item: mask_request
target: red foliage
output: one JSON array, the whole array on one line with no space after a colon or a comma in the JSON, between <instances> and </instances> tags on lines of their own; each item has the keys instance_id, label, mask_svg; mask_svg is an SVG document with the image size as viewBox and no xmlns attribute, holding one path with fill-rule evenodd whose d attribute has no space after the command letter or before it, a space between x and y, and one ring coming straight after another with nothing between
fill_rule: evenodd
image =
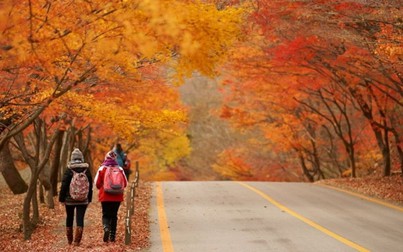
<instances>
[{"instance_id":1,"label":"red foliage","mask_svg":"<svg viewBox=\"0 0 403 252\"><path fill-rule=\"evenodd\" d=\"M296 38L291 41L288 41L278 46L275 51L275 57L274 59L282 62L291 60L296 61L309 61L314 55L313 51L309 50L309 46L318 41L315 36L307 37L300 37Z\"/></svg>"},{"instance_id":2,"label":"red foliage","mask_svg":"<svg viewBox=\"0 0 403 252\"><path fill-rule=\"evenodd\" d=\"M348 10L354 10L361 9L362 11L363 5L359 3L348 2L344 2L335 5L334 8L339 11Z\"/></svg>"},{"instance_id":3,"label":"red foliage","mask_svg":"<svg viewBox=\"0 0 403 252\"><path fill-rule=\"evenodd\" d=\"M232 115L231 108L227 107L229 106L224 106L221 110L221 112L220 117L222 118L226 118L226 119L231 117Z\"/></svg>"}]
</instances>

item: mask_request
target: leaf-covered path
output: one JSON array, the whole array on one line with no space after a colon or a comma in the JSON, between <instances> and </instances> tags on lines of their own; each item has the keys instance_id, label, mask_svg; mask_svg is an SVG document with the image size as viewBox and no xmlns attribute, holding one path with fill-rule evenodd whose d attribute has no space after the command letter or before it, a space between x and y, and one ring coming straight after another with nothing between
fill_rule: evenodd
<instances>
[{"instance_id":1,"label":"leaf-covered path","mask_svg":"<svg viewBox=\"0 0 403 252\"><path fill-rule=\"evenodd\" d=\"M149 246L149 233L148 214L151 185L147 183L140 182L136 192L137 196L135 200L135 213L132 218L132 245L124 245L124 226L126 203L123 203L119 211L119 217L116 243L110 243L106 244L102 241L101 206L97 199L97 190L94 190L94 199L87 209L83 238L80 247L68 246L65 234L65 213L64 206L59 204L55 198L55 209L49 209L44 205L40 205L40 214L41 220L30 241L24 241L22 232L20 232L20 217L22 213L22 204L24 195L14 195L6 188L0 189L0 251L115 251L138 251Z\"/></svg>"}]
</instances>

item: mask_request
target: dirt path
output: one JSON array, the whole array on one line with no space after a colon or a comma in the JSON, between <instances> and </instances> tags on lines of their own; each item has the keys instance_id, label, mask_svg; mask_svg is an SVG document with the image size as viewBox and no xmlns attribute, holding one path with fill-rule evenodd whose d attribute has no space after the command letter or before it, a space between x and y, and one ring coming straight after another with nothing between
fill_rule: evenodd
<instances>
[{"instance_id":1,"label":"dirt path","mask_svg":"<svg viewBox=\"0 0 403 252\"><path fill-rule=\"evenodd\" d=\"M22 210L22 204L24 195L13 195L7 188L3 187L0 190L0 251L139 251L149 246L149 230L148 217L149 201L151 190L151 185L140 181L135 200L135 213L132 218L132 245L124 245L124 227L126 204L124 201L119 210L119 215L117 235L117 241L114 243L103 243L102 238L103 233L101 219L102 219L101 210L101 206L97 199L98 193L95 188L93 201L89 206L86 213L84 232L82 241L80 247L68 246L65 235L65 213L64 206L58 203L56 198L55 209L49 209L44 205L40 206L41 221L29 241L24 241L20 226L20 218Z\"/></svg>"}]
</instances>

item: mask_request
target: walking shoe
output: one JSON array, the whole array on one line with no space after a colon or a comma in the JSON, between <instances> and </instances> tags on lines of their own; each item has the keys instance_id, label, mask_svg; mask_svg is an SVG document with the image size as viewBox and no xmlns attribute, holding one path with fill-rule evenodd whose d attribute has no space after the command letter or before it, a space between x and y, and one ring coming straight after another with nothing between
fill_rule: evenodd
<instances>
[{"instance_id":1,"label":"walking shoe","mask_svg":"<svg viewBox=\"0 0 403 252\"><path fill-rule=\"evenodd\" d=\"M83 227L76 227L76 230L73 244L76 246L79 246L82 238L83 232Z\"/></svg>"},{"instance_id":2,"label":"walking shoe","mask_svg":"<svg viewBox=\"0 0 403 252\"><path fill-rule=\"evenodd\" d=\"M103 240L104 242L108 242L109 241L110 231L109 227L105 227L104 230Z\"/></svg>"},{"instance_id":3,"label":"walking shoe","mask_svg":"<svg viewBox=\"0 0 403 252\"><path fill-rule=\"evenodd\" d=\"M66 227L66 232L67 240L69 245L72 244L73 240L73 227Z\"/></svg>"}]
</instances>

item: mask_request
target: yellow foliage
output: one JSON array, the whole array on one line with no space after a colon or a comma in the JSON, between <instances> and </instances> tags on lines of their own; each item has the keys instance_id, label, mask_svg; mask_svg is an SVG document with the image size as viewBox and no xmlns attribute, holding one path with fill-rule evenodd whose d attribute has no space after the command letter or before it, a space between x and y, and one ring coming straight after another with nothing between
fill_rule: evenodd
<instances>
[{"instance_id":1,"label":"yellow foliage","mask_svg":"<svg viewBox=\"0 0 403 252\"><path fill-rule=\"evenodd\" d=\"M165 109L159 110L150 110L150 108L154 108L159 105L155 103L133 105L126 107L127 104L118 102L119 98L107 97L97 98L90 94L82 94L70 92L49 107L60 111L64 111L77 119L81 118L97 129L94 138L99 138L115 136L130 143L136 138L139 143L140 147L134 151L135 155L147 155L153 159L153 167L164 170L168 166L173 164L190 153L190 146L188 138L183 134L187 119L186 114L182 109L174 110ZM106 137L103 132L108 132Z\"/></svg>"},{"instance_id":2,"label":"yellow foliage","mask_svg":"<svg viewBox=\"0 0 403 252\"><path fill-rule=\"evenodd\" d=\"M62 0L49 1L41 0L31 2L7 0L2 2L1 15L0 45L8 50L0 50L0 65L3 70L9 67L24 67L41 70L42 79L41 88L51 88L55 91L63 91L83 82L91 76L95 76L100 81L114 82L117 78L138 77L138 69L152 62L166 63L170 62L169 66L174 66L178 77L188 76L196 70L208 75L214 74L214 68L240 33L240 26L243 10L234 8L218 10L212 5L199 2L157 0L127 1L110 1L102 0L90 1L71 1L67 3ZM55 85L54 80L59 81Z\"/></svg>"},{"instance_id":3,"label":"yellow foliage","mask_svg":"<svg viewBox=\"0 0 403 252\"><path fill-rule=\"evenodd\" d=\"M182 158L186 157L191 152L189 139L185 136L181 135L174 138L170 139L166 145L164 146L163 153L163 157L166 161L166 165L171 165Z\"/></svg>"}]
</instances>

